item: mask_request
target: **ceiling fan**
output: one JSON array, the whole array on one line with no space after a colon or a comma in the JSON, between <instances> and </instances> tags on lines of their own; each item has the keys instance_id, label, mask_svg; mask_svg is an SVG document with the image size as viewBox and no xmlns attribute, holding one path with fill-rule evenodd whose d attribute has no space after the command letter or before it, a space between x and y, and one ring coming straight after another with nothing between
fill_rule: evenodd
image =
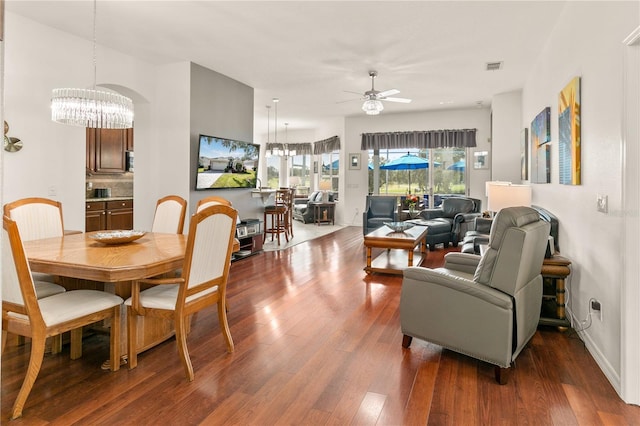
<instances>
[{"instance_id":1,"label":"ceiling fan","mask_svg":"<svg viewBox=\"0 0 640 426\"><path fill-rule=\"evenodd\" d=\"M389 97L400 93L400 91L396 89L391 89L383 91L379 91L375 90L374 83L375 78L378 72L373 70L368 72L371 79L371 90L366 91L361 98L364 102L362 108L367 115L378 115L384 108L382 101L405 103L410 103L412 99L405 98ZM358 93L356 92L348 92L351 93Z\"/></svg>"}]
</instances>

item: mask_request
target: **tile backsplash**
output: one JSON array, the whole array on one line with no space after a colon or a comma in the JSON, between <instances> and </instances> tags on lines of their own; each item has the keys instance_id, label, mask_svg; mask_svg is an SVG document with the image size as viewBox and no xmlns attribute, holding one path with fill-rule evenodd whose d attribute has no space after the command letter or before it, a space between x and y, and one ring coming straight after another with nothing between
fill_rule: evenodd
<instances>
[{"instance_id":1,"label":"tile backsplash","mask_svg":"<svg viewBox=\"0 0 640 426\"><path fill-rule=\"evenodd\" d=\"M133 173L124 173L117 175L87 175L85 188L87 188L89 183L91 183L93 189L86 189L86 198L95 198L95 188L111 188L111 197L133 197Z\"/></svg>"}]
</instances>

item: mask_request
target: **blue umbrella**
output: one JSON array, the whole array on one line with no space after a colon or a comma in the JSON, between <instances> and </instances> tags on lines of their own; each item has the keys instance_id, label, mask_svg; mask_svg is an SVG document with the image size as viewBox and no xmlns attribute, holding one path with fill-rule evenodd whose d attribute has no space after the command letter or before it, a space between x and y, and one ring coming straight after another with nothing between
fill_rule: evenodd
<instances>
[{"instance_id":1,"label":"blue umbrella","mask_svg":"<svg viewBox=\"0 0 640 426\"><path fill-rule=\"evenodd\" d=\"M429 160L408 153L407 154L395 159L390 161L384 165L380 166L380 169L387 170L409 170L409 191L411 191L411 179L410 170L417 169L425 169L429 167ZM435 167L441 164L437 162L433 162Z\"/></svg>"},{"instance_id":2,"label":"blue umbrella","mask_svg":"<svg viewBox=\"0 0 640 426\"><path fill-rule=\"evenodd\" d=\"M467 163L463 160L459 160L447 168L447 170L461 171L461 172L465 170L466 164Z\"/></svg>"}]
</instances>

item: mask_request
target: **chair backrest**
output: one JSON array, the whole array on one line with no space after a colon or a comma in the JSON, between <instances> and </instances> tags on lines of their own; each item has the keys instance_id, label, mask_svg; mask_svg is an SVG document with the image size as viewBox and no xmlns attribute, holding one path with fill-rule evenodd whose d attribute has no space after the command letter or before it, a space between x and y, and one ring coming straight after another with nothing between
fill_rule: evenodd
<instances>
[{"instance_id":1,"label":"chair backrest","mask_svg":"<svg viewBox=\"0 0 640 426\"><path fill-rule=\"evenodd\" d=\"M32 197L11 202L4 205L4 214L16 223L18 227L22 241L28 241L47 238L63 236L64 232L62 210L62 206L60 202L44 198Z\"/></svg>"},{"instance_id":2,"label":"chair backrest","mask_svg":"<svg viewBox=\"0 0 640 426\"><path fill-rule=\"evenodd\" d=\"M452 197L450 198L445 198L442 202L441 207L443 211L444 216L447 217L453 218L459 213L470 213L475 211L475 204L473 200L468 198L456 197Z\"/></svg>"},{"instance_id":3,"label":"chair backrest","mask_svg":"<svg viewBox=\"0 0 640 426\"><path fill-rule=\"evenodd\" d=\"M39 321L44 327L44 321L41 314L29 266L20 235L17 223L4 214L3 221L3 228L2 241L3 245L2 256L2 295L3 305L10 304L12 312L27 315L31 321Z\"/></svg>"},{"instance_id":4,"label":"chair backrest","mask_svg":"<svg viewBox=\"0 0 640 426\"><path fill-rule=\"evenodd\" d=\"M397 196L367 196L366 206L368 217L393 217L397 209Z\"/></svg>"},{"instance_id":5,"label":"chair backrest","mask_svg":"<svg viewBox=\"0 0 640 426\"><path fill-rule=\"evenodd\" d=\"M514 297L521 288L540 275L549 233L550 226L548 222L542 221L537 211L528 207L513 207L500 210L493 222L490 233L488 247L479 263L474 275L474 281L490 286Z\"/></svg>"},{"instance_id":6,"label":"chair backrest","mask_svg":"<svg viewBox=\"0 0 640 426\"><path fill-rule=\"evenodd\" d=\"M152 227L152 232L182 234L183 230L186 213L187 201L180 197L173 195L169 195L158 200L154 216Z\"/></svg>"},{"instance_id":7,"label":"chair backrest","mask_svg":"<svg viewBox=\"0 0 640 426\"><path fill-rule=\"evenodd\" d=\"M196 213L212 205L218 205L220 204L225 205L232 206L232 203L228 200L224 198L216 196L211 196L198 200L196 207Z\"/></svg>"},{"instance_id":8,"label":"chair backrest","mask_svg":"<svg viewBox=\"0 0 640 426\"><path fill-rule=\"evenodd\" d=\"M231 260L237 217L237 211L230 206L220 204L207 207L192 216L190 220L185 259L183 266L183 277L186 281L187 286L182 286L179 293L177 303L184 303L185 299L203 292L208 293L216 285L219 293L224 296Z\"/></svg>"}]
</instances>

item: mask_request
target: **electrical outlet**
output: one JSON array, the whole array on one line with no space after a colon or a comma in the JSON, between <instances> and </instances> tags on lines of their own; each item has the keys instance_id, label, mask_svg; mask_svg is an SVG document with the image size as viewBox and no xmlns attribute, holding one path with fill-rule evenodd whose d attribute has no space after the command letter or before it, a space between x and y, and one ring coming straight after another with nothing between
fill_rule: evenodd
<instances>
[{"instance_id":1,"label":"electrical outlet","mask_svg":"<svg viewBox=\"0 0 640 426\"><path fill-rule=\"evenodd\" d=\"M357 208L355 208L355 214L357 215L359 213L359 209Z\"/></svg>"},{"instance_id":2,"label":"electrical outlet","mask_svg":"<svg viewBox=\"0 0 640 426\"><path fill-rule=\"evenodd\" d=\"M590 302L590 313L591 313L595 316L596 316L601 322L603 318L602 311L602 307L601 303L597 300L593 298Z\"/></svg>"},{"instance_id":3,"label":"electrical outlet","mask_svg":"<svg viewBox=\"0 0 640 426\"><path fill-rule=\"evenodd\" d=\"M57 196L57 189L55 185L53 185L48 187L48 196L53 197Z\"/></svg>"}]
</instances>

